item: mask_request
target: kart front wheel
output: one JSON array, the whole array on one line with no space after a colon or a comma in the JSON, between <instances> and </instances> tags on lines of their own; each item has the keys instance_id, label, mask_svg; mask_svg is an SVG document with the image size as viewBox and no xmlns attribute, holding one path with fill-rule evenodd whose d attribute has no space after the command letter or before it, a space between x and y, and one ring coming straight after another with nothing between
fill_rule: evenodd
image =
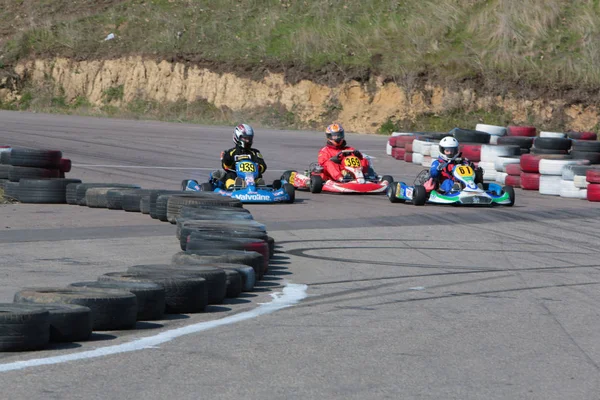
<instances>
[{"instance_id":1,"label":"kart front wheel","mask_svg":"<svg viewBox=\"0 0 600 400\"><path fill-rule=\"evenodd\" d=\"M323 181L321 176L319 175L312 175L310 178L309 188L311 193L319 193L322 191L323 185Z\"/></svg>"},{"instance_id":2,"label":"kart front wheel","mask_svg":"<svg viewBox=\"0 0 600 400\"><path fill-rule=\"evenodd\" d=\"M504 186L503 188L503 192L508 194L509 195L510 203L506 205L510 206L513 206L515 201L515 192L513 187L511 186Z\"/></svg>"},{"instance_id":3,"label":"kart front wheel","mask_svg":"<svg viewBox=\"0 0 600 400\"><path fill-rule=\"evenodd\" d=\"M282 185L284 190L288 195L290 199L285 202L292 204L290 203L294 203L295 199L295 188L292 184L286 183Z\"/></svg>"},{"instance_id":4,"label":"kart front wheel","mask_svg":"<svg viewBox=\"0 0 600 400\"><path fill-rule=\"evenodd\" d=\"M425 204L427 200L427 192L424 186L420 185L416 185L414 188L413 195L413 204L417 206L421 206Z\"/></svg>"},{"instance_id":5,"label":"kart front wheel","mask_svg":"<svg viewBox=\"0 0 600 400\"><path fill-rule=\"evenodd\" d=\"M281 189L282 185L282 182L279 178L278 180L274 180L273 185L272 185L274 189L279 190L277 189Z\"/></svg>"},{"instance_id":6,"label":"kart front wheel","mask_svg":"<svg viewBox=\"0 0 600 400\"><path fill-rule=\"evenodd\" d=\"M386 193L390 202L393 203L403 203L404 201L403 199L399 199L397 196L397 188L399 184L396 182L391 182L388 187Z\"/></svg>"},{"instance_id":7,"label":"kart front wheel","mask_svg":"<svg viewBox=\"0 0 600 400\"><path fill-rule=\"evenodd\" d=\"M213 191L213 188L211 183L207 182L200 184L200 191Z\"/></svg>"}]
</instances>

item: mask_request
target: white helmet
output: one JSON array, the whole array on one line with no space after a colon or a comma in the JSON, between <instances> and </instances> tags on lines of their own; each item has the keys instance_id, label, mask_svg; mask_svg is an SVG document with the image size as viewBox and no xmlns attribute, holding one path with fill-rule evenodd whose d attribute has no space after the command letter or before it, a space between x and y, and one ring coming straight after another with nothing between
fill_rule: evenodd
<instances>
[{"instance_id":1,"label":"white helmet","mask_svg":"<svg viewBox=\"0 0 600 400\"><path fill-rule=\"evenodd\" d=\"M233 141L235 145L241 148L250 149L253 143L254 133L253 129L250 125L246 124L241 124L235 127L233 137Z\"/></svg>"},{"instance_id":2,"label":"white helmet","mask_svg":"<svg viewBox=\"0 0 600 400\"><path fill-rule=\"evenodd\" d=\"M459 148L459 143L454 137L450 136L445 136L439 143L439 149L440 157L446 161L448 161L452 158L458 154ZM450 152L449 154L445 154L448 149Z\"/></svg>"}]
</instances>

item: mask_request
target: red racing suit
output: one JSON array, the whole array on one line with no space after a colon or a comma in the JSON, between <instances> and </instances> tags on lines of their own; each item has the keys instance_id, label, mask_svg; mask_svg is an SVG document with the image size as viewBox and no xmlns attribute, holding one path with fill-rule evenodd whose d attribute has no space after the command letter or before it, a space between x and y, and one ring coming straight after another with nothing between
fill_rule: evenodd
<instances>
[{"instance_id":1,"label":"red racing suit","mask_svg":"<svg viewBox=\"0 0 600 400\"><path fill-rule=\"evenodd\" d=\"M352 147L344 144L343 146L335 147L328 145L324 146L319 152L318 157L318 164L323 167L323 180L332 180L339 181L342 177L342 171L345 167L341 164L331 160L331 158L335 156L342 151L352 151L356 150ZM369 168L369 161L360 154L359 158L361 162L363 173L367 175Z\"/></svg>"}]
</instances>

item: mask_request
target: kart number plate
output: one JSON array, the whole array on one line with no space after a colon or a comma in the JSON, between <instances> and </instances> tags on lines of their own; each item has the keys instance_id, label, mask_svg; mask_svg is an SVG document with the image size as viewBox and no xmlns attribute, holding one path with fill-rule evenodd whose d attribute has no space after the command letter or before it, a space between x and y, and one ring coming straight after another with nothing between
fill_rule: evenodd
<instances>
[{"instance_id":1,"label":"kart number plate","mask_svg":"<svg viewBox=\"0 0 600 400\"><path fill-rule=\"evenodd\" d=\"M350 156L352 157L346 157L344 161L345 165L349 167L355 168L359 168L361 165L359 158L354 156Z\"/></svg>"},{"instance_id":2,"label":"kart number plate","mask_svg":"<svg viewBox=\"0 0 600 400\"><path fill-rule=\"evenodd\" d=\"M255 172L255 167L253 163L248 162L244 162L239 165L239 169L241 172L250 173Z\"/></svg>"},{"instance_id":3,"label":"kart number plate","mask_svg":"<svg viewBox=\"0 0 600 400\"><path fill-rule=\"evenodd\" d=\"M470 176L474 174L474 173L473 169L469 166L459 166L457 169L460 176Z\"/></svg>"}]
</instances>

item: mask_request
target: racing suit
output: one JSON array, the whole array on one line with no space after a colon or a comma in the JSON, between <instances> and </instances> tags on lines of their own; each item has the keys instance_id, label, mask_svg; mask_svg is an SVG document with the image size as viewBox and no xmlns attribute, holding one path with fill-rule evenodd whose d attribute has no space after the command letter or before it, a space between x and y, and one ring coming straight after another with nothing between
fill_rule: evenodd
<instances>
[{"instance_id":1,"label":"racing suit","mask_svg":"<svg viewBox=\"0 0 600 400\"><path fill-rule=\"evenodd\" d=\"M432 162L430 169L430 177L434 179L439 185L438 187L441 192L446 193L451 191L454 183L453 170L456 165L467 165L473 167L472 163L469 160L458 157L450 163L446 164L447 163L443 158L440 157ZM476 183L481 183L482 179L479 178L480 174L478 170L476 170L476 180L475 178Z\"/></svg>"},{"instance_id":2,"label":"racing suit","mask_svg":"<svg viewBox=\"0 0 600 400\"><path fill-rule=\"evenodd\" d=\"M345 170L343 165L337 161L331 160L331 158L336 156L340 151L356 151L353 147L344 144L343 146L335 147L328 145L324 146L319 152L318 157L318 164L323 167L324 180L333 179L331 180L340 181L343 177L342 171ZM361 155L357 156L360 160L363 172L366 175L374 175L374 171L370 170L368 160Z\"/></svg>"},{"instance_id":3,"label":"racing suit","mask_svg":"<svg viewBox=\"0 0 600 400\"><path fill-rule=\"evenodd\" d=\"M237 146L221 153L221 161L222 167L225 171L224 175L220 180L226 182L229 178L234 180L237 176L235 169L236 162L245 159L249 159L258 164L259 168L258 174L258 178L261 178L263 173L267 170L267 166L259 150L257 149L245 149Z\"/></svg>"}]
</instances>

